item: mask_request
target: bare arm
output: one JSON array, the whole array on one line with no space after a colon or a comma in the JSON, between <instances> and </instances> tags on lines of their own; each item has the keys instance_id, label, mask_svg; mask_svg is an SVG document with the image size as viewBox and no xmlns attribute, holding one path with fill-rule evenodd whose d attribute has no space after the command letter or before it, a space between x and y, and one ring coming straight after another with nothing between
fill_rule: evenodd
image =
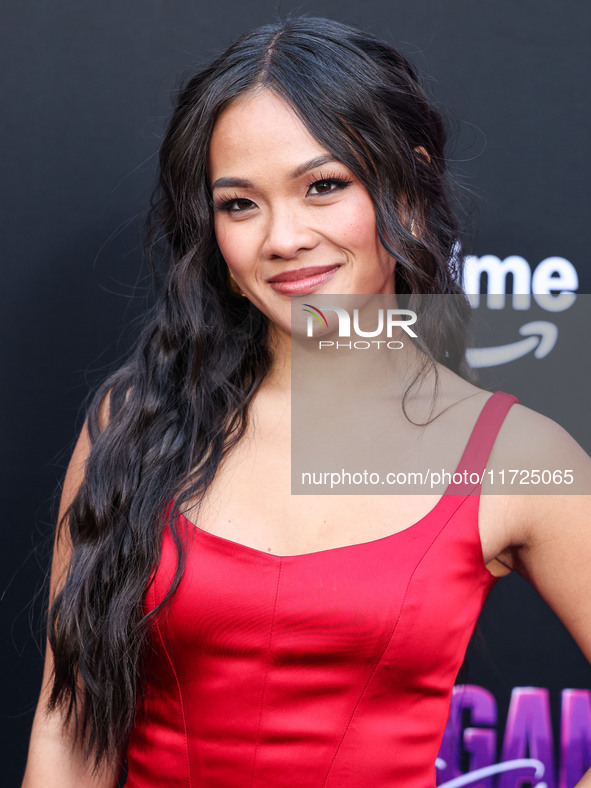
<instances>
[{"instance_id":1,"label":"bare arm","mask_svg":"<svg viewBox=\"0 0 591 788\"><path fill-rule=\"evenodd\" d=\"M79 747L72 749L73 735L73 726L68 730L64 730L61 712L56 711L50 714L46 712L53 669L52 649L47 641L42 686L32 728L26 769L22 788L117 788L119 773L107 767L97 774L92 775L92 766L84 759ZM66 472L59 509L58 522L74 497L84 477L85 464L91 447L87 426L85 421ZM50 585L50 603L54 597L64 576L70 555L70 547L68 535L65 530L56 536L53 558ZM108 404L103 403L101 414L101 427L108 419Z\"/></svg>"},{"instance_id":2,"label":"bare arm","mask_svg":"<svg viewBox=\"0 0 591 788\"><path fill-rule=\"evenodd\" d=\"M589 592L591 573L591 496L540 496L533 507L528 540L516 553L516 570L536 588L565 625L589 661L591 661L591 596ZM591 788L591 768L577 784L576 788Z\"/></svg>"},{"instance_id":3,"label":"bare arm","mask_svg":"<svg viewBox=\"0 0 591 788\"><path fill-rule=\"evenodd\" d=\"M554 423L522 408L511 426L518 442L523 446L522 467L571 468L577 487L576 495L556 490L554 494L538 495L508 496L505 502L509 546L500 556L504 564L519 573L536 589L565 625L587 659L591 662L591 596L589 592L591 573L591 459L572 438ZM591 788L591 768L577 784L577 788ZM537 464L529 462L528 456L535 456Z\"/></svg>"}]
</instances>

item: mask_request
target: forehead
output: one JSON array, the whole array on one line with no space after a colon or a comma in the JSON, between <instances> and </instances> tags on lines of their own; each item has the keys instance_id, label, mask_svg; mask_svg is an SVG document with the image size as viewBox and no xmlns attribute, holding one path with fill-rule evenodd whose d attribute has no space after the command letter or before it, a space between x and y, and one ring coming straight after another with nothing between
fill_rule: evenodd
<instances>
[{"instance_id":1,"label":"forehead","mask_svg":"<svg viewBox=\"0 0 591 788\"><path fill-rule=\"evenodd\" d=\"M219 116L211 136L208 157L208 167L211 181L223 176L252 176L263 168L290 171L303 161L328 151L313 137L289 105L272 91L266 89L255 93L244 94L233 101Z\"/></svg>"}]
</instances>

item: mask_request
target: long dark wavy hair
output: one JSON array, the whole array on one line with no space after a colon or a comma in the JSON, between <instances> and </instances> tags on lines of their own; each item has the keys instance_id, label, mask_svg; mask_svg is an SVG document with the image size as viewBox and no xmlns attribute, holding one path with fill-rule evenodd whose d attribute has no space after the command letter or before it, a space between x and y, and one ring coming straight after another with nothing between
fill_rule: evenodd
<instances>
[{"instance_id":1,"label":"long dark wavy hair","mask_svg":"<svg viewBox=\"0 0 591 788\"><path fill-rule=\"evenodd\" d=\"M185 502L202 499L224 455L236 445L246 430L250 403L271 367L268 317L234 291L214 235L211 200L206 167L209 142L218 114L239 95L263 87L274 91L287 101L318 142L362 181L373 201L380 241L396 262L396 294L461 294L458 255L454 253L458 235L445 156L446 132L440 115L426 95L413 66L392 46L358 29L322 18L294 17L284 23L263 26L243 36L183 86L160 150L158 183L149 212L146 240L160 292L129 359L105 380L91 396L87 411L91 447L83 482L57 527L69 529L72 552L68 569L49 611L49 637L55 664L49 709L61 708L67 720L75 719L77 736L97 768L105 758L120 758L132 727L141 692L151 619L157 610L145 613L142 602L158 562L163 528L170 527L178 552L177 570L163 605L169 601L181 578L185 557L175 515ZM466 349L460 338L470 308L460 296L450 321L433 311L420 326L430 358L459 370ZM98 415L106 397L111 405L108 425L102 426ZM165 504L174 496L175 504L166 523Z\"/></svg>"}]
</instances>

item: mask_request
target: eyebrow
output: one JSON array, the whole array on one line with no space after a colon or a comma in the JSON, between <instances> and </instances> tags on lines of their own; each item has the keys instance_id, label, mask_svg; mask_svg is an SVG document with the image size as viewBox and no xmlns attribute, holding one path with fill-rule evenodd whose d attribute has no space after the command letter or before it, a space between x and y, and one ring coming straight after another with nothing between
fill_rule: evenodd
<instances>
[{"instance_id":1,"label":"eyebrow","mask_svg":"<svg viewBox=\"0 0 591 788\"><path fill-rule=\"evenodd\" d=\"M327 153L318 156L310 160L299 165L288 173L289 178L296 179L311 170L329 163L332 163L337 161L332 154ZM254 188L254 184L250 180L234 177L220 177L211 186L212 190L219 187L228 188Z\"/></svg>"}]
</instances>

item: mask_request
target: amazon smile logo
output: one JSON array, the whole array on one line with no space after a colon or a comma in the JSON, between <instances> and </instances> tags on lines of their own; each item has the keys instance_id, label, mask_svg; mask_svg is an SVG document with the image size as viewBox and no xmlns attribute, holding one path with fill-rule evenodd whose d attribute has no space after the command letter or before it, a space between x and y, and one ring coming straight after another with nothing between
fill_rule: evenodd
<instances>
[{"instance_id":1,"label":"amazon smile logo","mask_svg":"<svg viewBox=\"0 0 591 788\"><path fill-rule=\"evenodd\" d=\"M532 270L528 262L521 256L511 255L503 259L491 254L478 257L471 255L465 256L463 285L474 310L480 308L482 300L486 299L486 308L492 312L506 309L509 299L512 310L517 313L530 309L532 301L545 312L554 313L564 312L572 307L577 297L576 293L579 283L577 272L571 261L561 257L549 257L543 260ZM538 360L549 355L556 345L559 333L556 323L550 320L534 320L526 322L518 328L515 339L505 344L472 348L467 349L467 360L472 369L497 366L512 362L531 354Z\"/></svg>"},{"instance_id":2,"label":"amazon smile logo","mask_svg":"<svg viewBox=\"0 0 591 788\"><path fill-rule=\"evenodd\" d=\"M518 333L525 338L507 344L488 347L468 348L466 352L466 359L471 368L480 368L497 366L515 361L533 352L535 359L541 359L547 356L555 346L558 336L558 328L554 323L546 321L532 321L520 326Z\"/></svg>"}]
</instances>

